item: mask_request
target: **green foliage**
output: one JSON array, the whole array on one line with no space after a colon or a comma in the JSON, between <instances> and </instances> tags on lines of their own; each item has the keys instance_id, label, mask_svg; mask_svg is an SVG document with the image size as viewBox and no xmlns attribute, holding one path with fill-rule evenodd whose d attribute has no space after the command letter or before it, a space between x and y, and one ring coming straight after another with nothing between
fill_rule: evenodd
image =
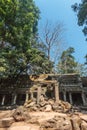
<instances>
[{"instance_id":1,"label":"green foliage","mask_svg":"<svg viewBox=\"0 0 87 130\"><path fill-rule=\"evenodd\" d=\"M42 71L46 72L48 70L46 65L49 64L50 66L50 61L48 61L45 54L44 54L38 49L37 44L37 39L35 39L35 35L37 34L37 28L39 16L39 11L34 2L32 1L34 0L0 0L0 76L9 76L13 75L16 76L22 73L27 73L28 69L30 69L35 67L38 68L40 65L40 70L37 71L39 74L44 67L44 70ZM37 69L36 69L32 71L35 72ZM43 66L44 63L46 67ZM29 67L30 65L30 68Z\"/></svg>"},{"instance_id":2,"label":"green foliage","mask_svg":"<svg viewBox=\"0 0 87 130\"><path fill-rule=\"evenodd\" d=\"M36 32L37 28L37 23L39 16L39 12L37 8L32 0L31 1L25 0L26 1L20 0L15 0L11 1L5 0L1 0L0 3L0 30L1 42L6 41L4 42L8 42L16 47L22 47L22 42L23 44L26 40L27 42L25 43L26 47L29 45L27 45L30 41L32 35Z\"/></svg>"},{"instance_id":3,"label":"green foliage","mask_svg":"<svg viewBox=\"0 0 87 130\"><path fill-rule=\"evenodd\" d=\"M82 2L78 5L77 3L72 6L72 7L77 14L78 20L78 24L79 26L83 26L84 27L83 32L86 37L87 35L87 0L82 0ZM87 40L87 39L86 38L86 40Z\"/></svg>"},{"instance_id":4,"label":"green foliage","mask_svg":"<svg viewBox=\"0 0 87 130\"><path fill-rule=\"evenodd\" d=\"M45 53L35 48L31 49L33 50L29 50L30 52L30 56L29 54L30 58L30 64L32 67L32 73L36 74L45 73L51 73L53 66L53 62L49 61L47 55L46 57Z\"/></svg>"},{"instance_id":5,"label":"green foliage","mask_svg":"<svg viewBox=\"0 0 87 130\"><path fill-rule=\"evenodd\" d=\"M58 65L58 73L63 73L61 74L68 73L75 73L76 72L75 68L77 67L77 61L76 63L75 59L73 55L74 51L74 48L71 47L69 48L65 51L64 50L60 58Z\"/></svg>"},{"instance_id":6,"label":"green foliage","mask_svg":"<svg viewBox=\"0 0 87 130\"><path fill-rule=\"evenodd\" d=\"M75 70L76 70L76 74L77 73L82 77L83 76L87 76L87 68L85 64L83 64L77 63L77 66Z\"/></svg>"}]
</instances>

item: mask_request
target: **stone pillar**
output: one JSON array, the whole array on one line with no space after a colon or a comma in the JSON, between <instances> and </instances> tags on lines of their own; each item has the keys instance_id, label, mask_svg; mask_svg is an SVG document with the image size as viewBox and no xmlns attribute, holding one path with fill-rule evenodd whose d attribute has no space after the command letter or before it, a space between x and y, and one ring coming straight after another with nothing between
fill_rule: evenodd
<instances>
[{"instance_id":1,"label":"stone pillar","mask_svg":"<svg viewBox=\"0 0 87 130\"><path fill-rule=\"evenodd\" d=\"M3 95L1 105L4 105L5 101L5 95Z\"/></svg>"},{"instance_id":2,"label":"stone pillar","mask_svg":"<svg viewBox=\"0 0 87 130\"><path fill-rule=\"evenodd\" d=\"M29 95L27 91L26 94L26 100L25 101L27 102L29 98Z\"/></svg>"},{"instance_id":3,"label":"stone pillar","mask_svg":"<svg viewBox=\"0 0 87 130\"><path fill-rule=\"evenodd\" d=\"M86 104L84 92L81 93L83 103L84 107Z\"/></svg>"},{"instance_id":4,"label":"stone pillar","mask_svg":"<svg viewBox=\"0 0 87 130\"><path fill-rule=\"evenodd\" d=\"M55 99L58 104L59 102L59 82L57 83L55 83Z\"/></svg>"},{"instance_id":5,"label":"stone pillar","mask_svg":"<svg viewBox=\"0 0 87 130\"><path fill-rule=\"evenodd\" d=\"M13 104L16 104L17 96L17 94L15 94L14 97Z\"/></svg>"},{"instance_id":6,"label":"stone pillar","mask_svg":"<svg viewBox=\"0 0 87 130\"><path fill-rule=\"evenodd\" d=\"M31 100L33 100L33 92L31 92L30 95Z\"/></svg>"},{"instance_id":7,"label":"stone pillar","mask_svg":"<svg viewBox=\"0 0 87 130\"><path fill-rule=\"evenodd\" d=\"M13 94L12 97L12 105L15 105L16 103L17 98L17 94Z\"/></svg>"},{"instance_id":8,"label":"stone pillar","mask_svg":"<svg viewBox=\"0 0 87 130\"><path fill-rule=\"evenodd\" d=\"M66 101L66 92L64 90L63 94L64 98L64 101Z\"/></svg>"},{"instance_id":9,"label":"stone pillar","mask_svg":"<svg viewBox=\"0 0 87 130\"><path fill-rule=\"evenodd\" d=\"M69 96L70 104L73 104L72 97L72 95L70 91Z\"/></svg>"},{"instance_id":10,"label":"stone pillar","mask_svg":"<svg viewBox=\"0 0 87 130\"><path fill-rule=\"evenodd\" d=\"M38 86L37 95L37 103L38 105L40 100L41 94L41 86Z\"/></svg>"}]
</instances>

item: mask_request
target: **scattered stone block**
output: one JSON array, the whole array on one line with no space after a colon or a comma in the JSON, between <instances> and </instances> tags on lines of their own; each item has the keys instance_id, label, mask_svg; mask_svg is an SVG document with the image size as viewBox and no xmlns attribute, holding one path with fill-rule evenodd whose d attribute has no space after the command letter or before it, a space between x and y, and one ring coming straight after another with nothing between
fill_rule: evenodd
<instances>
[{"instance_id":1,"label":"scattered stone block","mask_svg":"<svg viewBox=\"0 0 87 130\"><path fill-rule=\"evenodd\" d=\"M74 115L71 117L72 127L73 125L73 130L82 130L80 129L81 123L81 118L78 116Z\"/></svg>"},{"instance_id":2,"label":"scattered stone block","mask_svg":"<svg viewBox=\"0 0 87 130\"><path fill-rule=\"evenodd\" d=\"M45 112L51 112L52 110L52 106L50 105L46 105L45 108Z\"/></svg>"},{"instance_id":3,"label":"scattered stone block","mask_svg":"<svg viewBox=\"0 0 87 130\"><path fill-rule=\"evenodd\" d=\"M11 127L7 130L31 130L31 127L29 126L13 126L15 127Z\"/></svg>"},{"instance_id":4,"label":"scattered stone block","mask_svg":"<svg viewBox=\"0 0 87 130\"><path fill-rule=\"evenodd\" d=\"M11 125L14 121L15 120L11 117L7 118L4 118L0 120L0 128L4 128L12 126Z\"/></svg>"},{"instance_id":5,"label":"scattered stone block","mask_svg":"<svg viewBox=\"0 0 87 130\"><path fill-rule=\"evenodd\" d=\"M19 121L24 121L29 119L30 117L28 112L25 108L24 110L24 107L20 106L22 107L17 108L13 114L12 116L14 119L14 120L18 122Z\"/></svg>"},{"instance_id":6,"label":"scattered stone block","mask_svg":"<svg viewBox=\"0 0 87 130\"><path fill-rule=\"evenodd\" d=\"M81 130L87 130L87 122L83 121L82 120L81 126Z\"/></svg>"}]
</instances>

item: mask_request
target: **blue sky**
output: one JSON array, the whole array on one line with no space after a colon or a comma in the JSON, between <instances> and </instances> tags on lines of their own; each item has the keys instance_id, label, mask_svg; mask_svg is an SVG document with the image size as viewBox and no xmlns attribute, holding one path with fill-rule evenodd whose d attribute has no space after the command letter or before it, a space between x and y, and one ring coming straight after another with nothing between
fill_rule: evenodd
<instances>
[{"instance_id":1,"label":"blue sky","mask_svg":"<svg viewBox=\"0 0 87 130\"><path fill-rule=\"evenodd\" d=\"M41 18L39 22L39 31L41 27L41 25L45 25L44 24L47 19L53 23L56 23L58 21L63 23L64 25L65 30L64 35L64 37L66 44L65 50L66 49L69 47L73 47L75 48L75 52L74 57L75 55L76 61L77 61L81 63L84 63L85 60L84 57L86 55L87 51L87 42L85 41L85 37L83 33L82 32L82 27L79 27L77 24L77 19L76 15L73 11L71 7L74 3L80 3L81 0L34 0L36 4L39 8L41 12L40 16Z\"/></svg>"}]
</instances>

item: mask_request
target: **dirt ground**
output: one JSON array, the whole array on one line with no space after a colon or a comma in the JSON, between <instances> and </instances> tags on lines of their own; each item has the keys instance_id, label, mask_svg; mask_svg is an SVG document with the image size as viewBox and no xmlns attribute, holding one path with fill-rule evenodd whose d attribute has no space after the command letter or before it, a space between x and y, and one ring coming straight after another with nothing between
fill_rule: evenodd
<instances>
[{"instance_id":1,"label":"dirt ground","mask_svg":"<svg viewBox=\"0 0 87 130\"><path fill-rule=\"evenodd\" d=\"M73 115L68 113L69 114L64 113L60 113L51 111L52 112L29 112L29 114L31 118L32 119L30 119L27 121L15 121L10 125L11 126L6 128L5 126L4 128L0 127L0 130L54 130L55 126L55 124L58 129L60 125L60 129L58 130L87 130L87 114L83 114L78 112L79 113L74 113ZM11 110L1 111L0 109L0 121L5 118L8 117L8 119L11 114L12 116L12 113L16 110ZM72 123L70 123L70 117L71 115L73 119L72 118ZM44 128L40 128L41 124L43 126L44 124ZM47 129L46 127L50 127L50 129L49 128ZM73 127L71 126L72 124L73 122ZM57 122L57 124L55 123ZM58 118L55 118L56 117ZM56 122L55 121L56 119Z\"/></svg>"}]
</instances>

